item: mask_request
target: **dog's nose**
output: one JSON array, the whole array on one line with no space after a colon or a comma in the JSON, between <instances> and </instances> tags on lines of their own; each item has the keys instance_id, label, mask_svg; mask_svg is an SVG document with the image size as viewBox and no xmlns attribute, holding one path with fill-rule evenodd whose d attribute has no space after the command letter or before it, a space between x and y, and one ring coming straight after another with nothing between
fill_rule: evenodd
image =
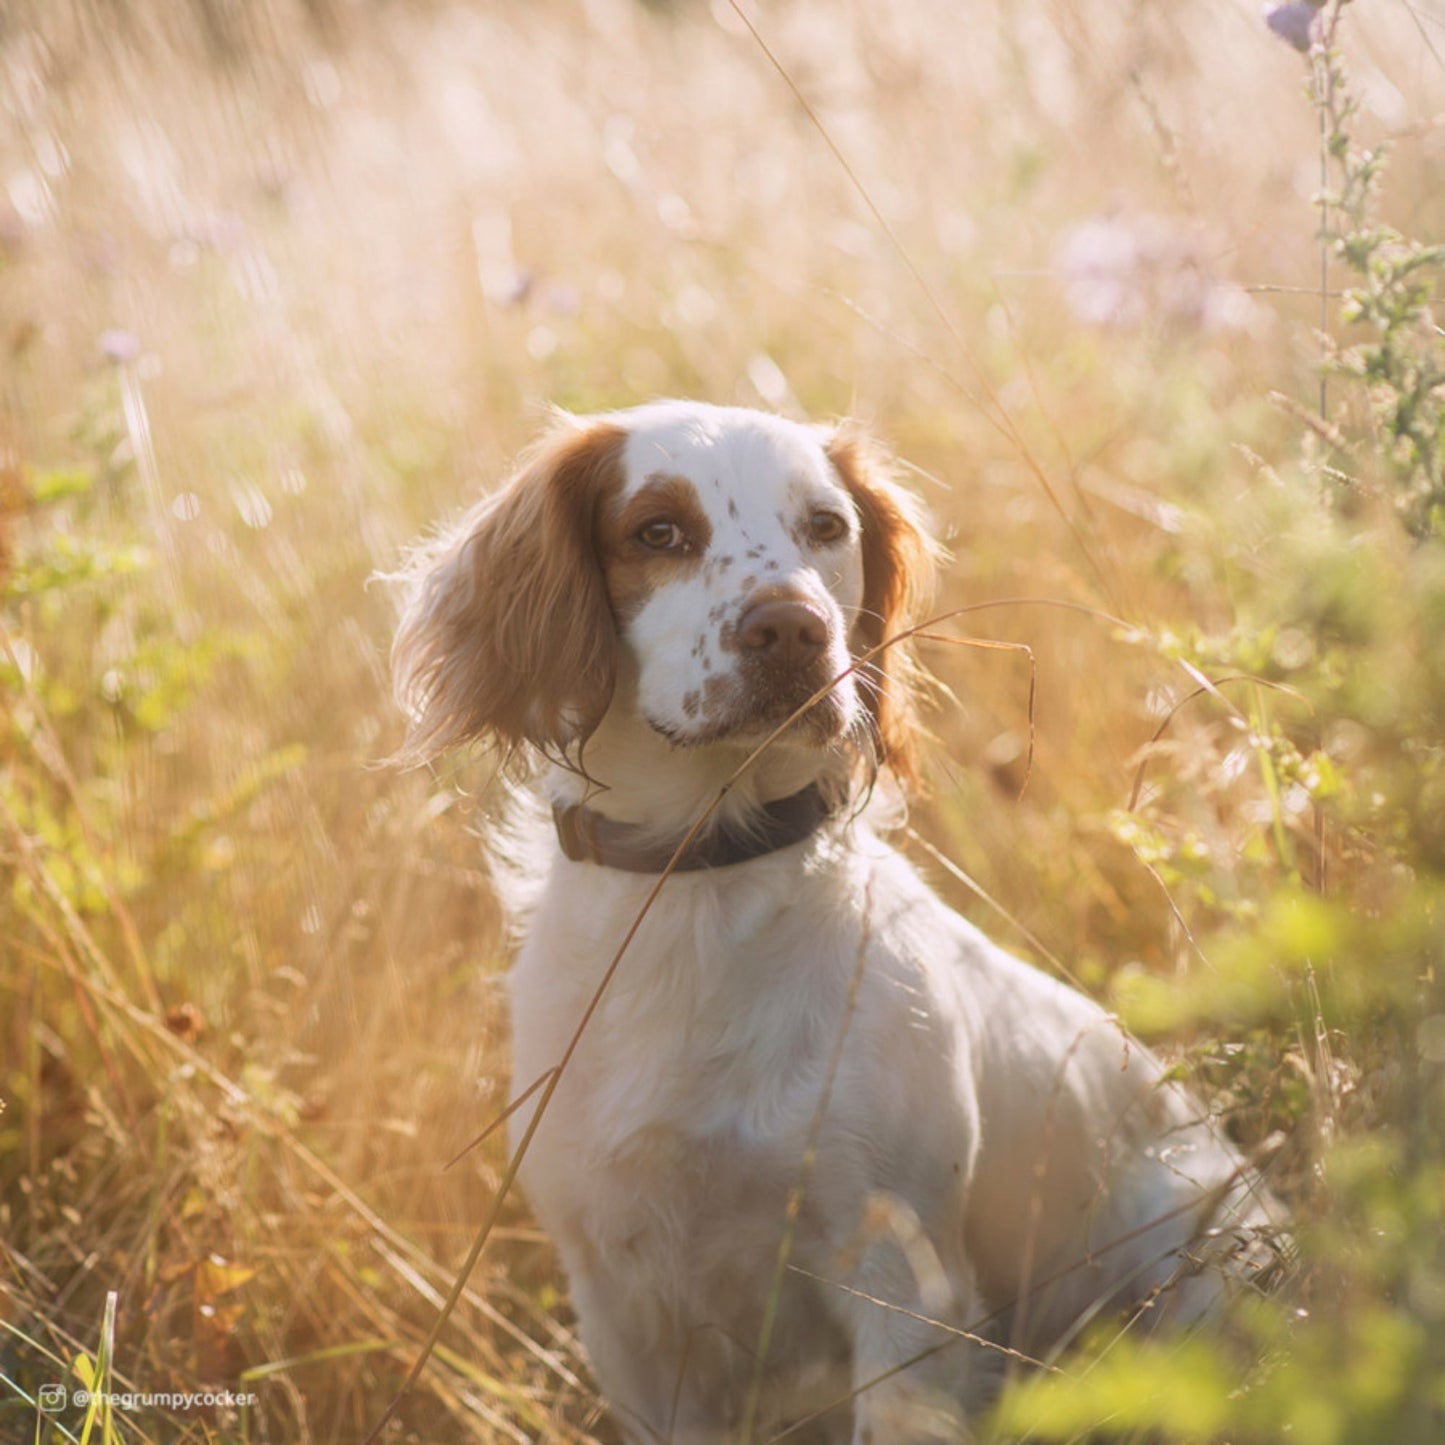
<instances>
[{"instance_id":1,"label":"dog's nose","mask_svg":"<svg viewBox=\"0 0 1445 1445\"><path fill-rule=\"evenodd\" d=\"M826 648L829 642L828 625L824 616L812 606L798 600L772 600L753 605L741 617L738 628L738 640L743 648L771 664L788 669L802 668L815 660Z\"/></svg>"}]
</instances>

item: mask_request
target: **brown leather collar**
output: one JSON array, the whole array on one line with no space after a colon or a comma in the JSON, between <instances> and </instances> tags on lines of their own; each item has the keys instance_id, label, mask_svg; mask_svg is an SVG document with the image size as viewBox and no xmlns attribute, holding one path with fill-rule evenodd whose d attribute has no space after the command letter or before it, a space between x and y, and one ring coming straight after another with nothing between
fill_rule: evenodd
<instances>
[{"instance_id":1,"label":"brown leather collar","mask_svg":"<svg viewBox=\"0 0 1445 1445\"><path fill-rule=\"evenodd\" d=\"M680 872L728 866L762 856L806 839L835 811L815 783L797 793L765 805L748 828L734 831L723 826L701 836L681 856L674 871ZM565 856L574 861L588 861L627 872L660 874L668 866L678 842L657 842L654 833L642 825L618 822L580 804L568 806L554 805L553 814L559 843Z\"/></svg>"}]
</instances>

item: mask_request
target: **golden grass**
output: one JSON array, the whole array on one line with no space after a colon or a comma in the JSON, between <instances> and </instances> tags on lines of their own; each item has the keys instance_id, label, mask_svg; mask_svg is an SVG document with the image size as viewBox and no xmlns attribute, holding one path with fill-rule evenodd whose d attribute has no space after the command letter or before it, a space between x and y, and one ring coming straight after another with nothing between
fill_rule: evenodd
<instances>
[{"instance_id":1,"label":"golden grass","mask_svg":"<svg viewBox=\"0 0 1445 1445\"><path fill-rule=\"evenodd\" d=\"M0 248L2 524L17 577L38 557L98 546L113 570L89 584L30 584L7 603L0 799L0 1371L30 1388L47 1377L39 1353L94 1352L106 1291L119 1292L114 1369L137 1390L222 1382L260 1394L249 1412L120 1415L119 1439L330 1441L364 1437L423 1339L505 1162L499 1140L441 1171L507 1098L507 1048L498 982L505 954L469 827L486 767L402 776L379 765L400 736L385 677L391 600L366 580L422 530L497 479L553 403L583 410L671 393L867 420L907 461L953 553L941 605L999 602L970 620L972 634L1027 644L1038 660L1038 757L1019 801L1029 677L1017 654L934 649L954 700L935 716L934 791L917 824L1038 940L1098 988L1123 964L1186 974L1198 959L1158 882L1106 827L1129 800L1137 754L1190 681L1163 656L1067 603L1108 611L1151 637L1173 625L1228 631L1234 598L1200 559L1227 540L1248 569L1269 558L1268 467L1291 455L1298 427L1266 393L1313 394L1316 138L1298 57L1266 33L1252 4L794 4L748 10L787 82L728 4L486 7L253 4L112 8L33 1L0 29ZM403 1419L415 1440L608 1439L547 1248L516 1198ZM1386 208L1426 235L1445 223L1445 155L1430 117L1445 33L1404 5L1364 7L1348 38L1375 131L1400 131ZM1151 767L1168 820L1228 868L1260 780L1230 775L1231 717L1208 698L1180 711ZM1071 227L1106 214L1155 239L1160 256L1125 277L1149 313L1143 325L1091 326L1069 310L1062 246ZM25 490L69 468L94 479L88 493L40 507ZM1211 330L1188 314L1206 281L1239 323ZM959 906L1026 950L1024 938L939 870ZM29 1438L31 1408L0 1399L0 1435Z\"/></svg>"}]
</instances>

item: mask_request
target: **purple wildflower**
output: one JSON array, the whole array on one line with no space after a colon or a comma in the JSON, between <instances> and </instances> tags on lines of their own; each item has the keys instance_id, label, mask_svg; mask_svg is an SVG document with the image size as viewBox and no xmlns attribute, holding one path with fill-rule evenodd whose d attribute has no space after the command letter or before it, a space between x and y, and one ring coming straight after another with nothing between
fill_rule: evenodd
<instances>
[{"instance_id":1,"label":"purple wildflower","mask_svg":"<svg viewBox=\"0 0 1445 1445\"><path fill-rule=\"evenodd\" d=\"M1319 8L1302 0L1292 0L1292 3L1274 5L1267 8L1265 14L1266 24L1275 34L1302 53L1307 53L1319 34Z\"/></svg>"},{"instance_id":2,"label":"purple wildflower","mask_svg":"<svg viewBox=\"0 0 1445 1445\"><path fill-rule=\"evenodd\" d=\"M97 339L98 350L107 361L119 365L132 361L139 355L140 345L138 337L132 332L122 329L107 329L101 333Z\"/></svg>"}]
</instances>

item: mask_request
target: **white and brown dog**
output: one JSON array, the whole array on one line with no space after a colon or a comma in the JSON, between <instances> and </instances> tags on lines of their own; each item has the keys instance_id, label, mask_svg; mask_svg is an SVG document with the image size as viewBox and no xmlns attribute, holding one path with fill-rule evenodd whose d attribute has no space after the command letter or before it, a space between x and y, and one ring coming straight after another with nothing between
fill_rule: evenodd
<instances>
[{"instance_id":1,"label":"white and brown dog","mask_svg":"<svg viewBox=\"0 0 1445 1445\"><path fill-rule=\"evenodd\" d=\"M595 1372L629 1440L716 1443L810 1418L811 1439L960 1440L996 1385L1004 1346L1030 1357L1046 1356L1101 1310L1144 1309L1147 1322L1197 1317L1244 1268L1235 1248L1275 1214L1258 1183L1193 1102L1095 1003L999 949L943 903L857 813L880 765L906 785L914 776L914 665L905 642L854 668L854 661L905 626L930 579L933 551L910 500L851 429L817 429L750 410L668 401L564 424L417 564L393 659L418 758L475 738L530 754L556 826L546 859L509 897L522 941L511 979L517 1087L557 1065L612 956L679 841L759 743L818 692L824 695L738 777L648 914L557 1088L520 1173L527 1195L559 1248Z\"/></svg>"}]
</instances>

